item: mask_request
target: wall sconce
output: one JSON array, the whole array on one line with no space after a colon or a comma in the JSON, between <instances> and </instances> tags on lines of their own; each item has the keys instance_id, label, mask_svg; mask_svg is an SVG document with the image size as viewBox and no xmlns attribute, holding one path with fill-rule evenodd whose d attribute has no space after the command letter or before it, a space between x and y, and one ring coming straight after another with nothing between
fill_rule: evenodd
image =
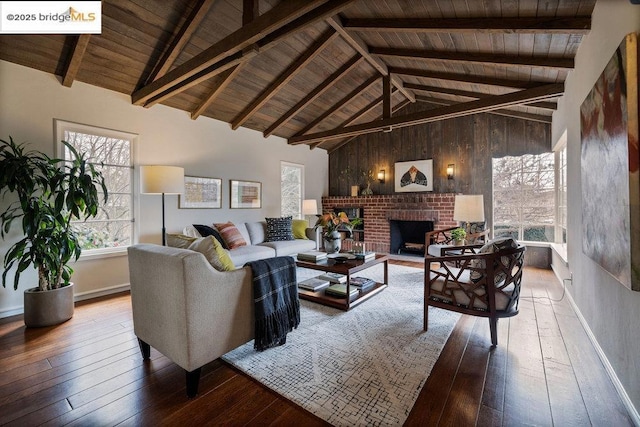
<instances>
[{"instance_id":1,"label":"wall sconce","mask_svg":"<svg viewBox=\"0 0 640 427\"><path fill-rule=\"evenodd\" d=\"M380 183L384 183L385 181L385 171L384 169L380 169L377 175L378 180Z\"/></svg>"},{"instance_id":2,"label":"wall sconce","mask_svg":"<svg viewBox=\"0 0 640 427\"><path fill-rule=\"evenodd\" d=\"M450 180L454 179L454 173L455 165L453 164L448 164L447 169L446 167L447 177Z\"/></svg>"}]
</instances>

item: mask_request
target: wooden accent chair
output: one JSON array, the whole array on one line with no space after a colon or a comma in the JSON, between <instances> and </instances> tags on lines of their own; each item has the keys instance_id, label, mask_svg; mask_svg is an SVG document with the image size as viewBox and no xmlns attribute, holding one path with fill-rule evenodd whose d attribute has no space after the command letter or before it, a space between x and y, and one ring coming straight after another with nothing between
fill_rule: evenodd
<instances>
[{"instance_id":1,"label":"wooden accent chair","mask_svg":"<svg viewBox=\"0 0 640 427\"><path fill-rule=\"evenodd\" d=\"M518 314L518 304L521 286L525 247L510 238L494 240L483 245L454 246L445 250L442 256L425 256L424 306L424 330L428 330L428 305L471 315L489 318L492 345L497 346L497 322L499 318L510 317Z\"/></svg>"}]
</instances>

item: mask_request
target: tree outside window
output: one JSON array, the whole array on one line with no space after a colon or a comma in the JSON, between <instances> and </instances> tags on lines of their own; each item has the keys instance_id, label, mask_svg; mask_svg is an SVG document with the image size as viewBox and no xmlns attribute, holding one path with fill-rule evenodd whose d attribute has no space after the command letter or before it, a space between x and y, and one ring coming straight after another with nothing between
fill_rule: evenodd
<instances>
[{"instance_id":1,"label":"tree outside window","mask_svg":"<svg viewBox=\"0 0 640 427\"><path fill-rule=\"evenodd\" d=\"M302 208L304 181L304 165L296 164L285 162L281 162L281 216L291 216L298 219L302 219Z\"/></svg>"},{"instance_id":2,"label":"tree outside window","mask_svg":"<svg viewBox=\"0 0 640 427\"><path fill-rule=\"evenodd\" d=\"M512 237L519 240L530 241L551 242L555 241L555 217L556 213L555 196L555 180L554 153L544 153L539 155L525 155L517 157L506 157L493 159L493 228L495 237Z\"/></svg>"}]
</instances>

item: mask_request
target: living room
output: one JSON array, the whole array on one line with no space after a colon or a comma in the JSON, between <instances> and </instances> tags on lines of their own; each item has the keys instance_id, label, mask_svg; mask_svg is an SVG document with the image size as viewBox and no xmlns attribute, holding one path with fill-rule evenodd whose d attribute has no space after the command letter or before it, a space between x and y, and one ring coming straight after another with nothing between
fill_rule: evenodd
<instances>
[{"instance_id":1,"label":"living room","mask_svg":"<svg viewBox=\"0 0 640 427\"><path fill-rule=\"evenodd\" d=\"M359 136L348 144L330 153L322 148L288 144L287 139L273 135L265 138L261 132L242 126L233 131L226 122L204 117L193 121L185 111L165 105L155 105L149 108L132 105L131 95L75 81L71 88L61 85L59 76L0 59L0 127L6 140L10 134L16 141L31 143L30 147L53 154L55 119L134 134L134 189L139 187L139 165L171 165L183 167L186 175L222 179L222 207L218 209L180 209L178 195L166 195L166 227L169 232L179 232L188 224L233 221L257 221L280 216L281 161L304 166L304 199L322 200L325 196L348 196L348 183L338 178L345 166L385 169L385 183L374 182L372 188L377 195L394 195L393 168L395 162L434 158L434 193L484 193L489 224L491 220L491 188L487 186L487 177L474 175L478 166L470 163L461 147L474 144L477 132L454 127L489 123L489 113L437 122L456 132L436 135L409 129L435 129L427 125ZM571 278L566 287L583 321L627 396L627 407L640 408L640 370L634 356L640 352L639 334L635 326L640 315L640 294L625 287L582 252L582 209L580 151L581 146L579 112L583 100L626 34L640 31L640 7L626 0L598 0L593 10L590 32L583 38L575 58L575 69L570 72L551 124L525 124L525 120L500 118L493 121L516 124L501 135L483 129L488 145L500 139L505 150L512 148L508 133L521 135L530 143L538 135L540 143L528 145L534 151L545 144L550 151L566 137L568 172L568 208L566 262L554 251L549 254L560 279ZM73 265L76 299L80 301L128 290L129 278L126 250L103 256L85 256ZM160 244L161 239L162 210L160 196L134 193L135 242ZM231 209L229 205L229 180L253 181L262 183L262 205L260 209ZM0 318L21 314L22 309L22 291L38 280L36 271L25 271L17 292L10 286L0 289ZM437 144L448 144L461 134L465 139L446 152L447 159L435 148ZM0 244L2 256L19 236L16 227ZM492 149L487 145L485 155L472 159L483 163L484 168L490 167ZM409 147L413 152L400 154L384 148L392 140L399 147ZM454 163L455 180L446 179L446 165ZM424 147L406 138L425 138L430 145Z\"/></svg>"}]
</instances>

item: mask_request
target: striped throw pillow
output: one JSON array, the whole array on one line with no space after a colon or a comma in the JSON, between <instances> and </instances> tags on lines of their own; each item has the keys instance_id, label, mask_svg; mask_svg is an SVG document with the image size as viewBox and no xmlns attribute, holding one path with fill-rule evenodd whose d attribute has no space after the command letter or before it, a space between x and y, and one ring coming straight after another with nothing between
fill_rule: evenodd
<instances>
[{"instance_id":1,"label":"striped throw pillow","mask_svg":"<svg viewBox=\"0 0 640 427\"><path fill-rule=\"evenodd\" d=\"M242 235L235 225L231 221L226 223L214 223L215 228L218 230L224 241L229 249L232 249L243 246L246 246L247 244Z\"/></svg>"}]
</instances>

